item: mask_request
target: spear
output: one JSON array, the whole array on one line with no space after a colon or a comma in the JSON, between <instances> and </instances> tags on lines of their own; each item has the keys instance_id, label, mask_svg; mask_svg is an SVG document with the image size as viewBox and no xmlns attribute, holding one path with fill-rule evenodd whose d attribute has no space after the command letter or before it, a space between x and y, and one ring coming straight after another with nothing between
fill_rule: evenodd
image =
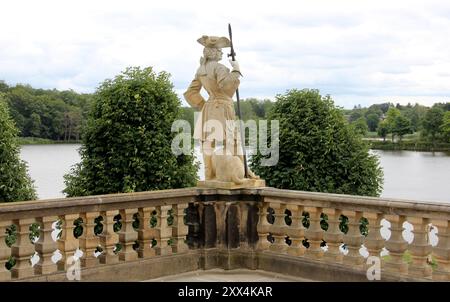
<instances>
[{"instance_id":1,"label":"spear","mask_svg":"<svg viewBox=\"0 0 450 302\"><path fill-rule=\"evenodd\" d=\"M238 116L240 125L241 142L242 148L245 173L245 178L248 178L248 174L247 159L245 147L245 134L244 132L242 118L241 119L240 102L239 91L237 87L236 91L237 105ZM235 61L235 56L236 54L234 50L232 36L232 31L231 26L232 25L228 24L228 30L229 34L230 42L231 53L227 55L230 57L231 55L232 61Z\"/></svg>"}]
</instances>

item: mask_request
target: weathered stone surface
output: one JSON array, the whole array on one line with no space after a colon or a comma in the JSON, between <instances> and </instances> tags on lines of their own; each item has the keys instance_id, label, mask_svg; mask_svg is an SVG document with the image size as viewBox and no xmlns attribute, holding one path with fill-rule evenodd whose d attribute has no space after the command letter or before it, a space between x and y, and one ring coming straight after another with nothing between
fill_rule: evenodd
<instances>
[{"instance_id":1,"label":"weathered stone surface","mask_svg":"<svg viewBox=\"0 0 450 302\"><path fill-rule=\"evenodd\" d=\"M225 189L229 190L247 188L260 188L265 187L265 180L257 179L244 179L242 184L237 184L233 182L228 182L215 180L201 181L197 182L197 187L202 188L210 188Z\"/></svg>"},{"instance_id":2,"label":"weathered stone surface","mask_svg":"<svg viewBox=\"0 0 450 302\"><path fill-rule=\"evenodd\" d=\"M205 181L230 182L230 184L222 184L221 188L232 189L234 184L241 185L249 180L259 179L247 166L247 175L245 175L244 162L245 158L242 154L241 139L235 119L235 115L232 98L238 88L241 75L238 62L234 61L229 61L233 67L232 71L220 63L223 54L221 48L230 46L230 41L225 37L204 36L198 40L204 47L203 56L194 78L184 94L185 99L191 106L200 111L200 118L197 119L194 130L194 139L201 141L201 150L203 157L205 176ZM208 101L204 99L200 92L203 87L209 95ZM214 187L220 184L208 183ZM218 148L220 144L223 148Z\"/></svg>"},{"instance_id":3,"label":"weathered stone surface","mask_svg":"<svg viewBox=\"0 0 450 302\"><path fill-rule=\"evenodd\" d=\"M239 233L239 210L238 206L233 204L229 204L226 219L226 236L227 246L230 250L230 248L235 248L239 247L240 240Z\"/></svg>"},{"instance_id":4,"label":"weathered stone surface","mask_svg":"<svg viewBox=\"0 0 450 302\"><path fill-rule=\"evenodd\" d=\"M361 259L358 248L363 244L369 249L369 255L376 256L383 247L388 248L390 255L382 259L381 281L414 281L449 280L450 232L450 206L440 206L433 204L350 196L283 190L269 188L228 190L222 189L189 189L167 191L167 196L150 192L139 193L139 199L129 194L117 194L98 199L87 198L92 204L85 204L71 205L72 198L53 201L54 209L47 208L46 201L42 203L45 210L58 215L63 221L61 239L57 241L64 258L70 256L83 240L87 240L81 247L92 249L97 241L103 246L114 243L114 239L93 235L91 229L79 238L73 238L73 220L82 216L90 229L95 224L93 220L97 215L108 216L103 227L110 231L114 211L122 213L121 242L126 244L132 258L122 257L122 262L81 268L81 281L121 281L144 280L182 272L214 268L231 270L240 268L265 270L287 275L327 281L366 281L367 265L360 265ZM19 280L66 280L66 272L54 272L54 267L48 261L54 245L50 241L51 222L55 217L38 215L30 217L30 213L36 213L35 203L31 202L11 205L0 205L0 230L14 222L17 226L18 239L10 250L0 243L0 260L4 263L10 252L18 261L11 273L3 271L3 280L10 274ZM139 249L134 250L135 240L149 244L149 221L151 208L157 209L158 222L154 229L158 242L172 243L164 251L137 259ZM321 240L327 241L328 251L323 251L325 262L312 253L309 258L302 254L307 250L301 244L306 237L317 251ZM42 224L40 243L33 246L29 240L29 225L36 221ZM49 269L40 271L30 266L29 257L36 251L47 261ZM349 251L348 260L340 263L337 247L342 237ZM390 236L387 240L379 234L380 222L384 217L390 224ZM404 237L404 222L412 223L415 237L413 242L407 242ZM366 238L360 234L360 220L363 216L369 220L369 234ZM347 235L340 234L340 212L349 218ZM437 226L438 246L430 246L429 229ZM184 242L185 233L190 250L178 253L178 243ZM270 233L277 237L279 246L274 249L266 237ZM303 211L310 212L309 227L303 225ZM215 225L215 232L206 236L202 232L201 228L208 233L207 225ZM328 228L323 228L321 213L328 214ZM436 270L430 270L430 251L437 264ZM282 240L285 236L292 241L286 251ZM138 211L139 229L133 222ZM412 261L405 260L407 250ZM183 220L186 207L186 226ZM424 204L429 206L426 211Z\"/></svg>"},{"instance_id":5,"label":"weathered stone surface","mask_svg":"<svg viewBox=\"0 0 450 302\"><path fill-rule=\"evenodd\" d=\"M202 235L204 242L204 247L207 248L211 248L216 246L217 239L217 235L216 214L214 209L214 205L207 204L209 205L204 205L203 209L202 218L202 226L201 226L203 237Z\"/></svg>"},{"instance_id":6,"label":"weathered stone surface","mask_svg":"<svg viewBox=\"0 0 450 302\"><path fill-rule=\"evenodd\" d=\"M35 270L35 274L49 274L53 273L57 271L57 266L51 259L56 249L57 244L53 239L51 235L53 231L52 224L59 218L55 216L49 217L41 217L37 218L37 222L40 226L40 233L39 238L37 242L35 242L35 249L38 254L39 258L39 262L35 264L34 268Z\"/></svg>"}]
</instances>

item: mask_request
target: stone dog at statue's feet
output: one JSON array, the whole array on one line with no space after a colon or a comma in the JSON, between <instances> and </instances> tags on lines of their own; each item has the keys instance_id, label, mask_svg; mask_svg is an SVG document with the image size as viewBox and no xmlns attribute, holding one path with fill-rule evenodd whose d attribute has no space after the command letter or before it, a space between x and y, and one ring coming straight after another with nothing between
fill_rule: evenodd
<instances>
[{"instance_id":1,"label":"stone dog at statue's feet","mask_svg":"<svg viewBox=\"0 0 450 302\"><path fill-rule=\"evenodd\" d=\"M236 184L243 184L245 177L245 169L242 161L240 157L232 155L230 152L226 152L222 149L218 149L213 153L211 161L213 170L216 176L216 180L226 182L233 182Z\"/></svg>"}]
</instances>

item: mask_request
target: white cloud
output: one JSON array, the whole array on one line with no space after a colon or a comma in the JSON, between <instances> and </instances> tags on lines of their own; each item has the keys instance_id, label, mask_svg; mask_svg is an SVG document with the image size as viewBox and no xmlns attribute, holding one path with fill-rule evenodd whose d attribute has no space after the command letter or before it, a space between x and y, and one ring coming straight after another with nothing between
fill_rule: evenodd
<instances>
[{"instance_id":1,"label":"white cloud","mask_svg":"<svg viewBox=\"0 0 450 302\"><path fill-rule=\"evenodd\" d=\"M426 104L450 99L449 71L450 67L450 3L445 1L227 1L219 8L210 1L160 1L156 3L148 1L11 1L2 4L0 14L0 78L11 84L25 83L44 88L72 89L91 93L104 79L113 77L127 66L152 66L158 71L165 70L171 73L176 91L180 94L187 87L196 69L202 48L195 40L203 34L227 35L227 23L232 22L237 53L244 76L240 89L242 97L272 97L291 88L319 88L323 94L330 94L340 106L351 107L356 104L364 105L387 100L398 102L419 101Z\"/></svg>"}]
</instances>

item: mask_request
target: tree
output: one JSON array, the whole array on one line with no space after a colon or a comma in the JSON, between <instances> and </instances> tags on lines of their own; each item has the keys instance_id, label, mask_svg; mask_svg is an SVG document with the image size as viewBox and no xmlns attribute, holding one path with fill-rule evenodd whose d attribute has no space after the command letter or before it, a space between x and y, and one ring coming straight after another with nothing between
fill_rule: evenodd
<instances>
[{"instance_id":1,"label":"tree","mask_svg":"<svg viewBox=\"0 0 450 302\"><path fill-rule=\"evenodd\" d=\"M386 137L389 132L389 127L385 119L379 123L377 130L378 135L383 138L383 141L387 140L386 139Z\"/></svg>"},{"instance_id":2,"label":"tree","mask_svg":"<svg viewBox=\"0 0 450 302\"><path fill-rule=\"evenodd\" d=\"M366 121L367 120L363 117L360 117L360 118L351 124L354 129L355 132L363 136L365 136L366 135L368 131L368 127Z\"/></svg>"},{"instance_id":3,"label":"tree","mask_svg":"<svg viewBox=\"0 0 450 302\"><path fill-rule=\"evenodd\" d=\"M6 93L8 91L9 87L3 80L0 80L0 94L1 92Z\"/></svg>"},{"instance_id":4,"label":"tree","mask_svg":"<svg viewBox=\"0 0 450 302\"><path fill-rule=\"evenodd\" d=\"M36 113L32 113L28 122L27 130L28 136L37 137L39 137L40 136L41 120L40 116Z\"/></svg>"},{"instance_id":5,"label":"tree","mask_svg":"<svg viewBox=\"0 0 450 302\"><path fill-rule=\"evenodd\" d=\"M93 97L94 103L82 138L81 157L81 163L75 166L69 174L65 176L66 187L64 191L68 196L77 196L124 192L134 192L159 189L178 188L195 185L197 178L197 165L192 164L194 159L193 154L176 156L172 153L171 146L172 141L176 134L171 132L172 123L180 116L180 102L169 80L169 75L164 72L155 74L151 68L142 69L135 67L128 68L112 80L105 80L99 87Z\"/></svg>"},{"instance_id":6,"label":"tree","mask_svg":"<svg viewBox=\"0 0 450 302\"><path fill-rule=\"evenodd\" d=\"M395 135L394 130L397 117L401 115L401 113L399 109L392 107L387 111L386 117L386 121L389 131L388 129L388 133L392 133L392 141L394 142Z\"/></svg>"},{"instance_id":7,"label":"tree","mask_svg":"<svg viewBox=\"0 0 450 302\"><path fill-rule=\"evenodd\" d=\"M375 132L378 126L379 120L379 115L378 115L374 113L371 113L366 116L367 124L369 131L373 132L374 130Z\"/></svg>"},{"instance_id":8,"label":"tree","mask_svg":"<svg viewBox=\"0 0 450 302\"><path fill-rule=\"evenodd\" d=\"M20 159L20 147L17 138L18 131L9 115L6 103L4 97L0 92L0 202L24 201L36 199L36 195L32 180L27 173L27 166L25 162Z\"/></svg>"},{"instance_id":9,"label":"tree","mask_svg":"<svg viewBox=\"0 0 450 302\"><path fill-rule=\"evenodd\" d=\"M382 185L382 171L376 156L370 154L368 146L346 121L341 111L335 107L332 99L328 96L322 97L318 90L297 90L293 89L282 95L277 96L277 100L269 114L268 120L279 120L279 160L277 164L272 166L262 166L261 161L264 157L259 151L252 157L251 164L252 169L266 181L267 185L278 188L336 193L377 196L381 193Z\"/></svg>"},{"instance_id":10,"label":"tree","mask_svg":"<svg viewBox=\"0 0 450 302\"><path fill-rule=\"evenodd\" d=\"M432 108L439 108L443 110L444 112L446 111L450 111L450 102L445 102L447 103L437 103L433 104Z\"/></svg>"},{"instance_id":11,"label":"tree","mask_svg":"<svg viewBox=\"0 0 450 302\"><path fill-rule=\"evenodd\" d=\"M383 105L372 104L368 109L366 113L366 117L371 114L373 114L377 115L378 119L379 117L380 119L383 114L383 110L382 112L381 107Z\"/></svg>"},{"instance_id":12,"label":"tree","mask_svg":"<svg viewBox=\"0 0 450 302\"><path fill-rule=\"evenodd\" d=\"M448 111L444 113L442 125L440 126L441 130L442 133L446 142L450 143L450 111Z\"/></svg>"},{"instance_id":13,"label":"tree","mask_svg":"<svg viewBox=\"0 0 450 302\"><path fill-rule=\"evenodd\" d=\"M396 116L394 121L394 125L392 129L392 133L399 136L399 140L401 141L403 137L403 135L410 133L412 133L412 130L411 121L407 118L401 115L397 116Z\"/></svg>"},{"instance_id":14,"label":"tree","mask_svg":"<svg viewBox=\"0 0 450 302\"><path fill-rule=\"evenodd\" d=\"M359 104L359 108L356 108L356 105L355 107L352 111L349 118L349 122L352 123L359 119L359 118L363 117L363 113Z\"/></svg>"},{"instance_id":15,"label":"tree","mask_svg":"<svg viewBox=\"0 0 450 302\"><path fill-rule=\"evenodd\" d=\"M182 107L181 110L180 119L189 122L189 123L191 130L191 134L192 136L194 132L194 128L195 124L194 125L195 112L194 108L190 107Z\"/></svg>"},{"instance_id":16,"label":"tree","mask_svg":"<svg viewBox=\"0 0 450 302\"><path fill-rule=\"evenodd\" d=\"M431 135L432 143L435 144L436 138L436 137L439 133L441 130L441 126L443 122L444 111L440 108L436 107L435 108L431 108L426 114L423 123L424 130L426 135Z\"/></svg>"},{"instance_id":17,"label":"tree","mask_svg":"<svg viewBox=\"0 0 450 302\"><path fill-rule=\"evenodd\" d=\"M20 131L20 136L36 136L49 139L57 140L78 138L79 134L79 130L85 122L85 118L90 105L90 96L85 94L81 94L71 91L66 91L35 89L29 86L18 85L7 89L6 96L10 109L10 113ZM39 129L36 127L40 124Z\"/></svg>"}]
</instances>

